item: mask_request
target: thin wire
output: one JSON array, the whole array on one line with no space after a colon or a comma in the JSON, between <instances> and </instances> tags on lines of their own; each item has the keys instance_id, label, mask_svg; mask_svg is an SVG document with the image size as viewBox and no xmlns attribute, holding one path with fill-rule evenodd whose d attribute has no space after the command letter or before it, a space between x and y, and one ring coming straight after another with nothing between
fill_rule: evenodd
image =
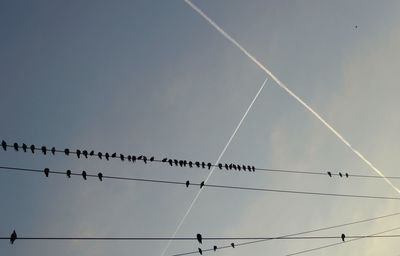
<instances>
[{"instance_id":1,"label":"thin wire","mask_svg":"<svg viewBox=\"0 0 400 256\"><path fill-rule=\"evenodd\" d=\"M315 229L286 235L280 236L281 237L288 237L307 234L327 230L333 229L341 227L353 225L372 221L386 218L395 216L400 215L400 211L396 213L390 214L371 218L342 224ZM261 239L261 240L239 243L235 244L235 247L244 246L252 244L264 242L271 241L271 239ZM182 256L187 255L196 254L199 252L197 251L192 251L190 252L175 254L172 256ZM232 249L232 245L225 245L227 246L218 247L218 251L222 250L223 249ZM213 247L209 249L204 249L203 252L212 251L213 251Z\"/></svg>"},{"instance_id":2,"label":"thin wire","mask_svg":"<svg viewBox=\"0 0 400 256\"><path fill-rule=\"evenodd\" d=\"M334 193L314 192L308 191L288 190L276 189L247 187L212 184L194 183L190 183L191 186L202 186L212 188L240 190L251 191L279 193L298 194L314 196L328 196L335 197L358 198L370 199L391 200L400 200L400 197L375 196L369 195L345 194ZM151 179L133 178L129 177L113 176L103 175L101 179L109 179L122 180L135 181L155 183L159 183L175 185L185 185L186 187L186 182ZM27 168L10 167L6 166L0 166L0 170L8 170L15 171L28 172L43 173L43 170ZM49 170L49 174L66 175L66 172L57 171L53 171ZM82 173L75 173L71 172L70 176L82 176ZM98 175L86 174L87 177L93 177L98 178Z\"/></svg>"}]
</instances>

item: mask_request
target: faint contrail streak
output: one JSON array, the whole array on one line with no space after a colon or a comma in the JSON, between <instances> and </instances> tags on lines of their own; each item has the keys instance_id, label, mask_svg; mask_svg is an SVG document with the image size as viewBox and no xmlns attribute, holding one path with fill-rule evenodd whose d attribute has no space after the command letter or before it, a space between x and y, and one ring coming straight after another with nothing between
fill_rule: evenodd
<instances>
[{"instance_id":1,"label":"faint contrail streak","mask_svg":"<svg viewBox=\"0 0 400 256\"><path fill-rule=\"evenodd\" d=\"M186 3L206 20L210 24L227 39L237 47L248 57L260 68L274 80L277 84L302 105L310 112L320 121L340 140L363 161L374 171L379 175L396 191L400 194L400 191L397 187L393 185L391 181L384 176L383 173L368 160L357 150L337 131L315 111L300 98L294 93L282 82L270 71L240 44L227 33L220 27L200 9L189 0L185 0Z\"/></svg>"},{"instance_id":2,"label":"faint contrail streak","mask_svg":"<svg viewBox=\"0 0 400 256\"><path fill-rule=\"evenodd\" d=\"M266 84L268 80L268 78L266 78L255 96L238 124L229 139L225 146L221 152L214 166L209 173L204 182L207 183L207 182L213 173L215 169L217 164L218 164L225 153L228 147L235 136L238 130L242 124L247 115L251 109L254 103L263 89ZM196 202L202 190L200 189L195 196L186 212L179 223L175 231L172 236L174 238L180 229L191 210ZM169 240L161 255L162 256L164 256L172 241L173 240Z\"/></svg>"}]
</instances>

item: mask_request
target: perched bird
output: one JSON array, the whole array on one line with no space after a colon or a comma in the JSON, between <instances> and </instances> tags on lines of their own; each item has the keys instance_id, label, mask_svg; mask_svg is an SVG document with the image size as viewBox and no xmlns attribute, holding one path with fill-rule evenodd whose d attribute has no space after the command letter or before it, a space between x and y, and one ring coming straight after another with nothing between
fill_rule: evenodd
<instances>
[{"instance_id":1,"label":"perched bird","mask_svg":"<svg viewBox=\"0 0 400 256\"><path fill-rule=\"evenodd\" d=\"M219 163L218 166L219 169L222 170L222 166L223 167L221 163Z\"/></svg>"},{"instance_id":2,"label":"perched bird","mask_svg":"<svg viewBox=\"0 0 400 256\"><path fill-rule=\"evenodd\" d=\"M98 154L97 154L99 159L102 159L102 155L103 157L102 152L98 152Z\"/></svg>"},{"instance_id":3,"label":"perched bird","mask_svg":"<svg viewBox=\"0 0 400 256\"><path fill-rule=\"evenodd\" d=\"M197 161L196 160L195 164L198 169L200 167L200 163Z\"/></svg>"},{"instance_id":4,"label":"perched bird","mask_svg":"<svg viewBox=\"0 0 400 256\"><path fill-rule=\"evenodd\" d=\"M231 243L231 247L234 248L235 248L235 244L233 243Z\"/></svg>"},{"instance_id":5,"label":"perched bird","mask_svg":"<svg viewBox=\"0 0 400 256\"><path fill-rule=\"evenodd\" d=\"M115 152L110 156L113 158L115 158L117 155Z\"/></svg>"},{"instance_id":6,"label":"perched bird","mask_svg":"<svg viewBox=\"0 0 400 256\"><path fill-rule=\"evenodd\" d=\"M167 162L168 158L164 158L163 157L162 162Z\"/></svg>"},{"instance_id":7,"label":"perched bird","mask_svg":"<svg viewBox=\"0 0 400 256\"><path fill-rule=\"evenodd\" d=\"M130 163L132 159L131 155L128 155L127 158Z\"/></svg>"},{"instance_id":8,"label":"perched bird","mask_svg":"<svg viewBox=\"0 0 400 256\"><path fill-rule=\"evenodd\" d=\"M342 241L345 242L345 234L342 234L341 237Z\"/></svg>"},{"instance_id":9,"label":"perched bird","mask_svg":"<svg viewBox=\"0 0 400 256\"><path fill-rule=\"evenodd\" d=\"M205 182L203 180L200 184L200 190L205 184Z\"/></svg>"},{"instance_id":10,"label":"perched bird","mask_svg":"<svg viewBox=\"0 0 400 256\"><path fill-rule=\"evenodd\" d=\"M87 179L87 175L86 171L82 171L82 176L85 181Z\"/></svg>"},{"instance_id":11,"label":"perched bird","mask_svg":"<svg viewBox=\"0 0 400 256\"><path fill-rule=\"evenodd\" d=\"M175 166L178 166L179 162L177 159L174 159L174 162Z\"/></svg>"},{"instance_id":12,"label":"perched bird","mask_svg":"<svg viewBox=\"0 0 400 256\"><path fill-rule=\"evenodd\" d=\"M198 250L200 254L201 256L202 254L202 249L200 248L198 248Z\"/></svg>"},{"instance_id":13,"label":"perched bird","mask_svg":"<svg viewBox=\"0 0 400 256\"><path fill-rule=\"evenodd\" d=\"M10 243L13 244L17 238L17 235L15 230L13 230L12 234L10 236Z\"/></svg>"},{"instance_id":14,"label":"perched bird","mask_svg":"<svg viewBox=\"0 0 400 256\"><path fill-rule=\"evenodd\" d=\"M46 177L50 176L49 175L49 168L45 168L44 171Z\"/></svg>"},{"instance_id":15,"label":"perched bird","mask_svg":"<svg viewBox=\"0 0 400 256\"><path fill-rule=\"evenodd\" d=\"M27 152L27 145L24 143L23 142L22 148L24 152Z\"/></svg>"},{"instance_id":16,"label":"perched bird","mask_svg":"<svg viewBox=\"0 0 400 256\"><path fill-rule=\"evenodd\" d=\"M56 151L55 147L52 147L51 152L54 156Z\"/></svg>"},{"instance_id":17,"label":"perched bird","mask_svg":"<svg viewBox=\"0 0 400 256\"><path fill-rule=\"evenodd\" d=\"M67 170L66 173L67 177L70 178L71 178L71 170Z\"/></svg>"},{"instance_id":18,"label":"perched bird","mask_svg":"<svg viewBox=\"0 0 400 256\"><path fill-rule=\"evenodd\" d=\"M227 171L229 168L229 167L226 163L225 166L224 166Z\"/></svg>"},{"instance_id":19,"label":"perched bird","mask_svg":"<svg viewBox=\"0 0 400 256\"><path fill-rule=\"evenodd\" d=\"M252 171L255 172L255 168L256 167L252 166Z\"/></svg>"},{"instance_id":20,"label":"perched bird","mask_svg":"<svg viewBox=\"0 0 400 256\"><path fill-rule=\"evenodd\" d=\"M183 166L186 167L187 163L187 160L184 160L183 162Z\"/></svg>"},{"instance_id":21,"label":"perched bird","mask_svg":"<svg viewBox=\"0 0 400 256\"><path fill-rule=\"evenodd\" d=\"M171 167L173 164L173 160L171 159L169 159L168 162Z\"/></svg>"},{"instance_id":22,"label":"perched bird","mask_svg":"<svg viewBox=\"0 0 400 256\"><path fill-rule=\"evenodd\" d=\"M179 166L182 167L183 167L183 160L179 160Z\"/></svg>"},{"instance_id":23,"label":"perched bird","mask_svg":"<svg viewBox=\"0 0 400 256\"><path fill-rule=\"evenodd\" d=\"M186 187L188 188L190 184L190 181L188 179L186 182Z\"/></svg>"},{"instance_id":24,"label":"perched bird","mask_svg":"<svg viewBox=\"0 0 400 256\"><path fill-rule=\"evenodd\" d=\"M349 174L347 173L345 173L346 178L350 177L349 176Z\"/></svg>"},{"instance_id":25,"label":"perched bird","mask_svg":"<svg viewBox=\"0 0 400 256\"><path fill-rule=\"evenodd\" d=\"M83 150L82 153L82 155L86 158L88 158L88 151L87 150Z\"/></svg>"},{"instance_id":26,"label":"perched bird","mask_svg":"<svg viewBox=\"0 0 400 256\"><path fill-rule=\"evenodd\" d=\"M109 153L107 152L106 151L105 156L105 157L108 162L109 158Z\"/></svg>"},{"instance_id":27,"label":"perched bird","mask_svg":"<svg viewBox=\"0 0 400 256\"><path fill-rule=\"evenodd\" d=\"M76 152L77 157L80 158L81 152L81 150L77 149Z\"/></svg>"},{"instance_id":28,"label":"perched bird","mask_svg":"<svg viewBox=\"0 0 400 256\"><path fill-rule=\"evenodd\" d=\"M103 175L100 171L98 174L98 177L101 182L103 178Z\"/></svg>"},{"instance_id":29,"label":"perched bird","mask_svg":"<svg viewBox=\"0 0 400 256\"><path fill-rule=\"evenodd\" d=\"M239 165L238 164L237 168L240 172L241 169L241 166Z\"/></svg>"},{"instance_id":30,"label":"perched bird","mask_svg":"<svg viewBox=\"0 0 400 256\"><path fill-rule=\"evenodd\" d=\"M120 158L122 162L123 161L125 160L125 156L122 154L120 154Z\"/></svg>"},{"instance_id":31,"label":"perched bird","mask_svg":"<svg viewBox=\"0 0 400 256\"><path fill-rule=\"evenodd\" d=\"M189 161L188 164L191 169L193 166L193 162L191 161Z\"/></svg>"},{"instance_id":32,"label":"perched bird","mask_svg":"<svg viewBox=\"0 0 400 256\"><path fill-rule=\"evenodd\" d=\"M215 244L213 247L214 252L215 251L217 250L217 246Z\"/></svg>"},{"instance_id":33,"label":"perched bird","mask_svg":"<svg viewBox=\"0 0 400 256\"><path fill-rule=\"evenodd\" d=\"M33 154L35 150L35 146L32 144L30 147L30 149L32 153Z\"/></svg>"},{"instance_id":34,"label":"perched bird","mask_svg":"<svg viewBox=\"0 0 400 256\"><path fill-rule=\"evenodd\" d=\"M4 151L8 150L7 149L7 144L3 139L1 144Z\"/></svg>"},{"instance_id":35,"label":"perched bird","mask_svg":"<svg viewBox=\"0 0 400 256\"><path fill-rule=\"evenodd\" d=\"M135 157L137 156L132 155L132 162L135 162L137 158Z\"/></svg>"},{"instance_id":36,"label":"perched bird","mask_svg":"<svg viewBox=\"0 0 400 256\"><path fill-rule=\"evenodd\" d=\"M95 153L93 149L92 151L90 151L89 155L92 156L94 156Z\"/></svg>"},{"instance_id":37,"label":"perched bird","mask_svg":"<svg viewBox=\"0 0 400 256\"><path fill-rule=\"evenodd\" d=\"M19 146L18 143L14 143L13 146L15 151L18 151L19 150Z\"/></svg>"},{"instance_id":38,"label":"perched bird","mask_svg":"<svg viewBox=\"0 0 400 256\"><path fill-rule=\"evenodd\" d=\"M146 165L147 163L147 157L145 156L143 156L143 161Z\"/></svg>"},{"instance_id":39,"label":"perched bird","mask_svg":"<svg viewBox=\"0 0 400 256\"><path fill-rule=\"evenodd\" d=\"M233 166L233 164L230 164L229 166L229 170L232 170Z\"/></svg>"},{"instance_id":40,"label":"perched bird","mask_svg":"<svg viewBox=\"0 0 400 256\"><path fill-rule=\"evenodd\" d=\"M248 171L251 171L251 166L248 165L247 167Z\"/></svg>"},{"instance_id":41,"label":"perched bird","mask_svg":"<svg viewBox=\"0 0 400 256\"><path fill-rule=\"evenodd\" d=\"M244 165L242 165L242 168L245 172L246 170L246 166Z\"/></svg>"},{"instance_id":42,"label":"perched bird","mask_svg":"<svg viewBox=\"0 0 400 256\"><path fill-rule=\"evenodd\" d=\"M45 156L47 152L47 150L46 146L42 146L41 149L42 152Z\"/></svg>"},{"instance_id":43,"label":"perched bird","mask_svg":"<svg viewBox=\"0 0 400 256\"><path fill-rule=\"evenodd\" d=\"M148 160L152 162L154 161L154 156L153 156Z\"/></svg>"},{"instance_id":44,"label":"perched bird","mask_svg":"<svg viewBox=\"0 0 400 256\"><path fill-rule=\"evenodd\" d=\"M201 165L204 170L205 167L205 162L202 162Z\"/></svg>"},{"instance_id":45,"label":"perched bird","mask_svg":"<svg viewBox=\"0 0 400 256\"><path fill-rule=\"evenodd\" d=\"M67 155L68 156L70 152L71 151L67 148L65 148L64 151L65 155Z\"/></svg>"},{"instance_id":46,"label":"perched bird","mask_svg":"<svg viewBox=\"0 0 400 256\"><path fill-rule=\"evenodd\" d=\"M208 163L207 166L210 171L212 164L210 163Z\"/></svg>"},{"instance_id":47,"label":"perched bird","mask_svg":"<svg viewBox=\"0 0 400 256\"><path fill-rule=\"evenodd\" d=\"M342 177L343 177L342 173L340 172L339 171L339 176Z\"/></svg>"},{"instance_id":48,"label":"perched bird","mask_svg":"<svg viewBox=\"0 0 400 256\"><path fill-rule=\"evenodd\" d=\"M330 176L328 177L332 177L332 173L329 171L327 171L327 174Z\"/></svg>"},{"instance_id":49,"label":"perched bird","mask_svg":"<svg viewBox=\"0 0 400 256\"><path fill-rule=\"evenodd\" d=\"M201 234L197 234L196 236L197 240L201 245L202 243L202 235Z\"/></svg>"}]
</instances>

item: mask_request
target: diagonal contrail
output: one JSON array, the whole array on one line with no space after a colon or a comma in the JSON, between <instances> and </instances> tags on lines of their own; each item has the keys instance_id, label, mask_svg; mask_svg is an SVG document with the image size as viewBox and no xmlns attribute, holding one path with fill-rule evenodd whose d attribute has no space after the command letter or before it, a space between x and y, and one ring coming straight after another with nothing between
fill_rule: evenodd
<instances>
[{"instance_id":1,"label":"diagonal contrail","mask_svg":"<svg viewBox=\"0 0 400 256\"><path fill-rule=\"evenodd\" d=\"M209 173L204 182L207 183L207 182L213 173L215 169L217 164L218 164L225 153L228 147L235 136L238 130L242 124L247 115L251 109L254 103L263 89L266 84L268 80L268 78L266 78L255 96L244 114L229 139L225 146L221 152L214 166ZM194 198L191 203L189 207L179 223L175 231L172 236L174 238L192 209L198 198L202 190L199 190ZM164 256L172 241L173 240L169 240L161 255L162 256Z\"/></svg>"},{"instance_id":2,"label":"diagonal contrail","mask_svg":"<svg viewBox=\"0 0 400 256\"><path fill-rule=\"evenodd\" d=\"M396 192L400 193L400 191L390 180L386 178L380 170L376 167L357 150L337 131L315 111L307 104L293 92L282 82L268 69L250 53L240 44L220 27L199 8L195 5L189 0L185 0L186 3L199 14L220 33L227 39L237 47L248 57L260 68L268 75L283 89L291 96L310 112L320 121L341 141L363 161L374 171L384 179Z\"/></svg>"}]
</instances>

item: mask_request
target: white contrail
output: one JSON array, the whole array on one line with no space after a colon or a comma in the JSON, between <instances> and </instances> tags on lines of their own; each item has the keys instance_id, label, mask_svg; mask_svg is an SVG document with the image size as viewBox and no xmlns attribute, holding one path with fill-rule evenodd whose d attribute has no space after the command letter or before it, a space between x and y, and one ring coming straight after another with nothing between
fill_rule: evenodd
<instances>
[{"instance_id":1,"label":"white contrail","mask_svg":"<svg viewBox=\"0 0 400 256\"><path fill-rule=\"evenodd\" d=\"M247 115L251 109L254 103L263 89L266 84L268 80L268 78L266 78L255 96L238 124L229 139L225 146L221 152L214 166L209 173L204 182L207 183L207 182L213 173L215 169L217 164L218 164L225 153L227 149L243 122ZM175 231L172 236L174 239L177 233L180 229L185 220L192 209L198 198L202 190L200 189L197 193L186 212L179 223ZM161 255L162 256L164 256L172 241L173 240L169 240Z\"/></svg>"},{"instance_id":2,"label":"white contrail","mask_svg":"<svg viewBox=\"0 0 400 256\"><path fill-rule=\"evenodd\" d=\"M357 150L337 131L315 111L293 92L259 61L241 45L221 28L200 9L189 0L185 0L186 3L199 14L219 32L227 39L236 46L248 57L260 68L276 82L277 84L302 105L327 127L336 137L340 140L352 151L374 171L384 179L396 192L400 193L400 191L397 187L393 185L391 181L384 176L383 173L368 160Z\"/></svg>"}]
</instances>

